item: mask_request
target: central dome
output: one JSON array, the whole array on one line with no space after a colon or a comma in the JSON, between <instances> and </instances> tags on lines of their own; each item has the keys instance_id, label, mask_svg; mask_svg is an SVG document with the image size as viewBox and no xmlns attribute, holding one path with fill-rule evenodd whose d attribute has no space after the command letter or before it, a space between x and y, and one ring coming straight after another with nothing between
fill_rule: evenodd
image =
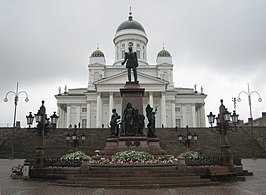
<instances>
[{"instance_id":1,"label":"central dome","mask_svg":"<svg viewBox=\"0 0 266 195\"><path fill-rule=\"evenodd\" d=\"M143 31L145 34L145 31L143 27L139 22L135 21L133 21L133 17L130 15L128 18L128 20L123 22L123 23L120 24L116 32L127 29L135 29Z\"/></svg>"}]
</instances>

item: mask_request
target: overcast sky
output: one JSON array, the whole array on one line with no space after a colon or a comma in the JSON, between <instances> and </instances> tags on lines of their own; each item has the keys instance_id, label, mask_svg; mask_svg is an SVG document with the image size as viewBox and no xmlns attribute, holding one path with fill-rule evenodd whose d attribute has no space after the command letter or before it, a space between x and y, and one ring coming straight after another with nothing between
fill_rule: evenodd
<instances>
[{"instance_id":1,"label":"overcast sky","mask_svg":"<svg viewBox=\"0 0 266 195\"><path fill-rule=\"evenodd\" d=\"M162 48L163 42L173 58L174 70L174 82L176 87L193 88L196 83L199 91L201 85L208 96L205 100L206 115L211 111L218 113L219 102L222 98L229 111L233 110L232 97L237 97L240 91L248 91L247 84L250 83L250 90L259 92L263 101L259 103L257 94L252 94L252 111L254 119L260 117L262 112L266 110L266 90L265 86L266 76L266 0L260 0L144 0L110 0L106 1L92 0L0 0L0 114L0 126L13 125L14 97L11 93L7 104L3 100L6 93L11 90L16 91L16 82L19 82L19 90L27 91L30 101L26 104L24 94L20 94L18 106L17 120L21 121L22 127L26 125L25 115L31 110L35 114L41 105L41 101L45 99L48 115L57 110L56 101L54 95L58 93L58 87L78 88L87 86L87 73L88 57L96 48L98 43L106 58L107 64L114 64L114 46L112 41L118 26L128 18L129 7L132 6L133 19L142 24L149 40L147 54L149 64L155 64L157 54ZM245 122L249 116L248 95L241 94L242 102L237 103L237 112Z\"/></svg>"}]
</instances>

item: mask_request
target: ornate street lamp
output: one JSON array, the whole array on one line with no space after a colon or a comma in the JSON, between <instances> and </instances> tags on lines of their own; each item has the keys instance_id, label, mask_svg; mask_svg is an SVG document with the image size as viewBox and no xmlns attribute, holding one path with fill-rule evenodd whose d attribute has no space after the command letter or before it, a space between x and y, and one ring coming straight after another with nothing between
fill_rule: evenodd
<instances>
[{"instance_id":1,"label":"ornate street lamp","mask_svg":"<svg viewBox=\"0 0 266 195\"><path fill-rule=\"evenodd\" d=\"M16 120L17 106L19 98L19 95L23 93L26 95L25 102L28 102L29 100L28 95L26 91L19 91L18 89L19 83L17 83L16 91L11 91L7 92L5 98L4 97L4 102L8 102L8 98L7 98L10 93L14 94L14 105L15 105L14 109L14 113L13 128L12 135L11 152L11 159L15 158L14 157L14 133L16 126Z\"/></svg>"},{"instance_id":2,"label":"ornate street lamp","mask_svg":"<svg viewBox=\"0 0 266 195\"><path fill-rule=\"evenodd\" d=\"M198 136L195 132L193 136L188 130L188 126L186 126L187 134L183 136L181 133L178 135L178 139L180 143L181 146L182 144L188 149L192 148L191 147L192 142L193 140L195 144L196 143L198 139Z\"/></svg>"},{"instance_id":3,"label":"ornate street lamp","mask_svg":"<svg viewBox=\"0 0 266 195\"><path fill-rule=\"evenodd\" d=\"M58 117L54 111L54 114L50 116L50 120L48 117L47 119L46 109L44 106L44 101L42 101L42 105L35 116L36 123L38 123L37 126L37 131L38 133L36 139L36 146L35 153L36 151L34 166L39 168L44 167L45 149L45 136L49 129L53 129L56 128L56 124L59 117L59 115ZM34 116L33 116L31 111L27 117L26 115L27 120L27 124L28 124L30 128L31 126L32 125L34 120ZM50 121L51 118L51 123Z\"/></svg>"},{"instance_id":4,"label":"ornate street lamp","mask_svg":"<svg viewBox=\"0 0 266 195\"><path fill-rule=\"evenodd\" d=\"M238 102L242 102L241 101L240 95L243 93L247 95L248 97L249 108L250 114L250 122L252 134L253 139L254 138L253 125L252 111L252 107L251 103L252 103L251 99L251 95L253 94L257 94L259 98L258 97L258 102L262 102L261 96L260 96L259 92L255 91L250 92L249 83L248 84L248 91L241 91L238 95Z\"/></svg>"},{"instance_id":5,"label":"ornate street lamp","mask_svg":"<svg viewBox=\"0 0 266 195\"><path fill-rule=\"evenodd\" d=\"M232 116L231 113L227 111L227 110L223 104L223 100L221 100L221 104L219 108L219 113L217 119L216 117L217 124L218 125L214 127L219 131L220 135L220 143L222 160L222 165L227 166L233 166L233 159L232 154L229 143L228 144L227 132L232 129L230 124L233 123L236 129L236 125L238 122L238 116L234 110ZM209 115L207 115L209 122L212 128L214 121L215 116L211 111ZM230 119L230 118L232 118L232 123Z\"/></svg>"},{"instance_id":6,"label":"ornate street lamp","mask_svg":"<svg viewBox=\"0 0 266 195\"><path fill-rule=\"evenodd\" d=\"M75 125L74 128L74 133L71 135L69 132L66 136L66 140L68 144L69 144L73 143L73 147L75 148L76 151L78 149L80 145L83 145L81 144L85 141L86 137L84 133L83 132L80 136L78 133L77 125Z\"/></svg>"}]
</instances>

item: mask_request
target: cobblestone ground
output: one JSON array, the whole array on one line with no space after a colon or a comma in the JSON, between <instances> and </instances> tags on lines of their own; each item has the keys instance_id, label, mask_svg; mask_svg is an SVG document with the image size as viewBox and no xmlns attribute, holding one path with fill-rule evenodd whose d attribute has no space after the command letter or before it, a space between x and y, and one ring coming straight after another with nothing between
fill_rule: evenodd
<instances>
[{"instance_id":1,"label":"cobblestone ground","mask_svg":"<svg viewBox=\"0 0 266 195\"><path fill-rule=\"evenodd\" d=\"M247 176L245 182L242 181L230 183L225 183L218 186L183 188L155 189L117 189L95 188L87 188L55 186L43 181L35 181L19 179L12 179L10 176L10 171L11 167L23 163L23 160L14 160L0 159L0 194L3 195L51 195L56 194L69 195L67 194L81 195L85 194L88 195L92 194L93 195L141 195L181 195L185 194L194 195L213 195L211 194L220 195L259 195L266 194L266 159L247 159L243 160L244 168L249 171L254 173L254 176Z\"/></svg>"}]
</instances>

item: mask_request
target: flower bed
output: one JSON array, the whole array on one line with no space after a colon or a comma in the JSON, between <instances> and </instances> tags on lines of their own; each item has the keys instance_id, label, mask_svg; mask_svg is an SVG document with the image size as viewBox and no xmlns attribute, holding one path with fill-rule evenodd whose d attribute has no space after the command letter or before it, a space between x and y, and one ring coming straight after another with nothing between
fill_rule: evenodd
<instances>
[{"instance_id":1,"label":"flower bed","mask_svg":"<svg viewBox=\"0 0 266 195\"><path fill-rule=\"evenodd\" d=\"M184 158L187 159L193 159L198 158L199 155L198 152L192 151L188 151L186 152L185 152L179 155L178 157Z\"/></svg>"},{"instance_id":2,"label":"flower bed","mask_svg":"<svg viewBox=\"0 0 266 195\"><path fill-rule=\"evenodd\" d=\"M87 159L87 164L89 164L92 166L158 166L173 165L177 164L178 160L173 157L175 156L171 155L167 155L163 156L155 157L151 154L147 152L138 151L130 150L126 150L128 151L118 152L110 157L102 157L92 158L79 151L80 152L77 152L65 155L62 159L71 158Z\"/></svg>"},{"instance_id":3,"label":"flower bed","mask_svg":"<svg viewBox=\"0 0 266 195\"><path fill-rule=\"evenodd\" d=\"M147 152L138 151L130 150L126 150L128 151L118 152L111 157L112 158L104 157L100 158L96 160L90 159L88 163L94 166L94 165L98 166L102 165L123 166L129 166L127 165L134 166L143 166L148 165L152 166L159 165L173 165L177 163L177 159L175 159L173 155L168 155L159 157L155 157L149 153Z\"/></svg>"},{"instance_id":4,"label":"flower bed","mask_svg":"<svg viewBox=\"0 0 266 195\"><path fill-rule=\"evenodd\" d=\"M80 151L76 151L78 152L69 153L65 155L62 157L61 158L62 160L66 160L81 159L86 159L91 158L84 153Z\"/></svg>"}]
</instances>

